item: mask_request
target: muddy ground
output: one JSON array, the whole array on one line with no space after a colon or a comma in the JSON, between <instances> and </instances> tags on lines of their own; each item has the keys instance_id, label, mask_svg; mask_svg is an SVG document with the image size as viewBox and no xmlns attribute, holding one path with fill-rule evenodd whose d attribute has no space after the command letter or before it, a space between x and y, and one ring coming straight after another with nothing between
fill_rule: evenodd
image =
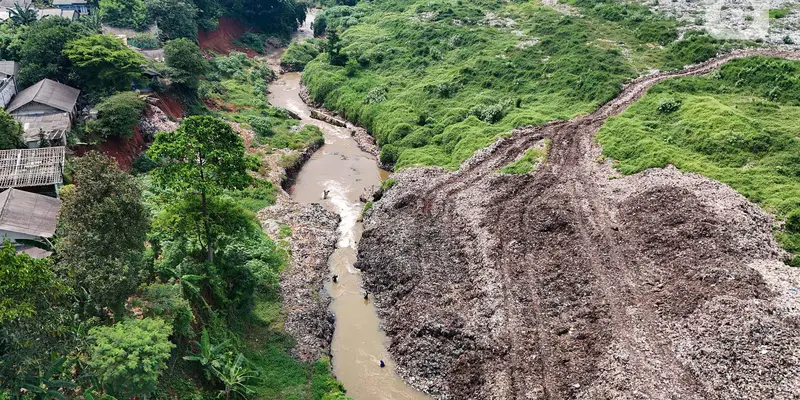
<instances>
[{"instance_id":1,"label":"muddy ground","mask_svg":"<svg viewBox=\"0 0 800 400\"><path fill-rule=\"evenodd\" d=\"M357 265L364 273L367 289L373 293L401 375L414 385L441 399L789 399L800 395L800 271L782 264L783 253L772 235L773 219L727 186L671 168L650 170L630 177L620 177L601 157L593 136L608 117L619 114L656 82L672 77L706 73L750 52L724 56L681 72L650 75L631 82L617 98L586 117L518 130L478 153L454 173L435 168L406 170L394 176L398 183L369 211ZM552 140L548 161L530 175L503 175L496 172L543 138ZM800 54L762 50L758 53L798 58Z\"/></svg>"}]
</instances>

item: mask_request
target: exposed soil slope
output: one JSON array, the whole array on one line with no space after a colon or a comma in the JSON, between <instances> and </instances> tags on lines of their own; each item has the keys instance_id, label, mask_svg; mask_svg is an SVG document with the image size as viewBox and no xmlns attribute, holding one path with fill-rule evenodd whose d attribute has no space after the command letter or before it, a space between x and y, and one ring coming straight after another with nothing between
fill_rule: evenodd
<instances>
[{"instance_id":1,"label":"exposed soil slope","mask_svg":"<svg viewBox=\"0 0 800 400\"><path fill-rule=\"evenodd\" d=\"M597 162L600 152L591 138L607 118L623 111L652 85L667 78L708 73L733 58L756 54L800 58L800 53L758 50L727 55L679 72L650 75L631 82L617 98L586 117L518 130L472 157L458 171L449 173L440 169L408 169L396 175L397 185L370 211L357 265L365 274L367 289L374 294L392 343L390 349L408 381L440 398L531 399L787 399L797 395L800 379L800 297L791 290L800 287L800 271L781 264L782 252L771 233L772 219L727 186L668 167L618 179L609 165ZM543 138L552 140L548 161L530 175L503 175L496 172Z\"/></svg>"}]
</instances>

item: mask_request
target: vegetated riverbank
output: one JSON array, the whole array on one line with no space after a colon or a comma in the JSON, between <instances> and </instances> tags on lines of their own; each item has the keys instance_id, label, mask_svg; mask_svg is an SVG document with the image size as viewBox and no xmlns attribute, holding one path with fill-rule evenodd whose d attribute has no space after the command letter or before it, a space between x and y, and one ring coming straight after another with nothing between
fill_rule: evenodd
<instances>
[{"instance_id":1,"label":"vegetated riverbank","mask_svg":"<svg viewBox=\"0 0 800 400\"><path fill-rule=\"evenodd\" d=\"M773 219L728 186L669 167L621 178L602 157L592 137L609 117L620 114L657 82L669 78L709 73L734 58L760 53L798 59L800 53L754 50L721 57L681 72L650 75L634 80L613 100L588 116L517 130L472 157L453 173L439 168L407 169L395 175L396 185L369 211L357 267L365 271L366 286L375 296L401 375L438 398L585 398L792 399L798 383L800 338L796 335L800 272L783 264L785 254L772 235ZM546 139L551 141L546 161L530 174L510 175L497 172Z\"/></svg>"}]
</instances>

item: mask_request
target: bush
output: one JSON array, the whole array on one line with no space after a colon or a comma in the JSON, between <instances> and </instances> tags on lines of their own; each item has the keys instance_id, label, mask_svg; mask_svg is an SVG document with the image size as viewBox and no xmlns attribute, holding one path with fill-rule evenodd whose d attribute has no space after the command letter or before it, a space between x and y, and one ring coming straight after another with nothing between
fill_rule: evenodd
<instances>
[{"instance_id":1,"label":"bush","mask_svg":"<svg viewBox=\"0 0 800 400\"><path fill-rule=\"evenodd\" d=\"M297 41L291 43L281 59L281 65L284 69L292 71L303 71L306 65L320 54L319 49L314 44L307 42L295 42Z\"/></svg>"},{"instance_id":2,"label":"bush","mask_svg":"<svg viewBox=\"0 0 800 400\"><path fill-rule=\"evenodd\" d=\"M132 137L134 128L138 123L145 108L145 101L141 99L135 92L123 92L104 99L96 108L97 112L97 119L90 121L87 125L89 131L100 134L105 137L124 137L128 138Z\"/></svg>"},{"instance_id":3,"label":"bush","mask_svg":"<svg viewBox=\"0 0 800 400\"><path fill-rule=\"evenodd\" d=\"M702 62L714 57L718 52L722 43L703 32L687 32L683 40L675 42L666 47L664 62L666 68L675 69L688 65Z\"/></svg>"},{"instance_id":4,"label":"bush","mask_svg":"<svg viewBox=\"0 0 800 400\"><path fill-rule=\"evenodd\" d=\"M670 114L678 110L681 104L680 100L672 98L661 99L658 105L658 111L663 114Z\"/></svg>"},{"instance_id":5,"label":"bush","mask_svg":"<svg viewBox=\"0 0 800 400\"><path fill-rule=\"evenodd\" d=\"M793 211L787 215L786 221L786 225L785 227L787 232L796 234L800 234L800 208Z\"/></svg>"},{"instance_id":6,"label":"bush","mask_svg":"<svg viewBox=\"0 0 800 400\"><path fill-rule=\"evenodd\" d=\"M168 284L152 283L143 288L140 298L142 310L142 314L146 317L157 317L171 324L175 334L185 337L191 337L194 333L190 324L194 318L189 302L183 296L183 292L180 284Z\"/></svg>"},{"instance_id":7,"label":"bush","mask_svg":"<svg viewBox=\"0 0 800 400\"><path fill-rule=\"evenodd\" d=\"M89 358L88 363L97 378L109 394L119 398L125 398L145 396L155 391L159 376L167 367L166 362L174 345L168 340L173 329L161 319L153 318L145 318L141 320L126 320L109 327L94 327L90 332L96 343Z\"/></svg>"},{"instance_id":8,"label":"bush","mask_svg":"<svg viewBox=\"0 0 800 400\"><path fill-rule=\"evenodd\" d=\"M127 43L132 46L140 49L147 50L156 49L161 47L161 43L154 35L146 33L139 33L127 39Z\"/></svg>"},{"instance_id":9,"label":"bush","mask_svg":"<svg viewBox=\"0 0 800 400\"><path fill-rule=\"evenodd\" d=\"M238 40L236 44L238 44L242 46L256 51L259 53L263 54L265 49L265 43L267 39L266 35L249 31L244 33Z\"/></svg>"},{"instance_id":10,"label":"bush","mask_svg":"<svg viewBox=\"0 0 800 400\"><path fill-rule=\"evenodd\" d=\"M142 0L99 0L98 7L98 12L104 22L114 27L127 28L138 30L146 29L152 22L148 15L147 8Z\"/></svg>"},{"instance_id":11,"label":"bush","mask_svg":"<svg viewBox=\"0 0 800 400\"><path fill-rule=\"evenodd\" d=\"M391 144L387 144L382 147L380 155L380 161L385 165L392 165L396 163L399 157L400 150Z\"/></svg>"}]
</instances>

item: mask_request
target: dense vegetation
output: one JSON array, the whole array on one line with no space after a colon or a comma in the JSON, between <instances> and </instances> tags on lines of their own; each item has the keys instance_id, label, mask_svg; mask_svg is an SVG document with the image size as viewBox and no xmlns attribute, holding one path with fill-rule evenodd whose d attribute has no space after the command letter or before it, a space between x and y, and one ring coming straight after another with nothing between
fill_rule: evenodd
<instances>
[{"instance_id":1,"label":"dense vegetation","mask_svg":"<svg viewBox=\"0 0 800 400\"><path fill-rule=\"evenodd\" d=\"M685 171L696 172L728 184L748 198L788 222L777 235L784 247L795 254L793 264L800 265L800 186L800 143L797 139L800 119L800 62L758 57L731 62L710 76L678 79L664 82L652 88L646 96L621 115L608 121L597 135L605 153L622 173L631 174L653 167L662 167L672 164Z\"/></svg>"},{"instance_id":2,"label":"dense vegetation","mask_svg":"<svg viewBox=\"0 0 800 400\"><path fill-rule=\"evenodd\" d=\"M400 168L415 165L437 165L455 169L476 150L487 145L498 135L518 126L540 124L553 119L567 119L589 111L616 95L624 82L654 67L677 67L712 56L721 44L704 42L707 38L675 43L677 22L651 13L645 7L609 2L578 0L570 3L571 11L561 12L534 2L514 2L476 1L468 2L393 0L330 8L315 21L315 32L328 34L323 54L307 64L303 80L316 100L366 126L382 147L381 160ZM294 60L301 66L314 53L296 45Z\"/></svg>"}]
</instances>

